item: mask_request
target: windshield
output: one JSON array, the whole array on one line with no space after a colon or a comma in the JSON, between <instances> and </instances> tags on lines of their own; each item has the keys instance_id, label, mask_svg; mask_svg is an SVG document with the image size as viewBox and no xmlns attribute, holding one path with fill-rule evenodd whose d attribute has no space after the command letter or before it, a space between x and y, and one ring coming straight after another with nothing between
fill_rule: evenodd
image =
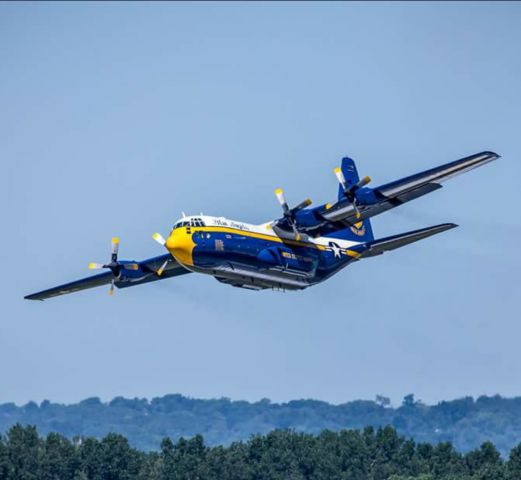
<instances>
[{"instance_id":1,"label":"windshield","mask_svg":"<svg viewBox=\"0 0 521 480\"><path fill-rule=\"evenodd\" d=\"M174 230L178 228L191 226L192 227L204 227L205 225L201 218L190 218L188 219L184 219L177 222L175 224L173 228Z\"/></svg>"}]
</instances>

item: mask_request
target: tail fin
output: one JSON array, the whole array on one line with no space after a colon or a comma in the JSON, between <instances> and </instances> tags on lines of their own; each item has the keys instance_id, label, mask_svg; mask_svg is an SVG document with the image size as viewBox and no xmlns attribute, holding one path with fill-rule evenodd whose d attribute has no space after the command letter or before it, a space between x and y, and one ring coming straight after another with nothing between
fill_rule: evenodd
<instances>
[{"instance_id":1,"label":"tail fin","mask_svg":"<svg viewBox=\"0 0 521 480\"><path fill-rule=\"evenodd\" d=\"M346 240L366 243L374 240L371 224L369 219L365 220L345 229L336 231L328 236L332 236ZM360 179L357 170L354 160L348 157L344 157L340 166L346 180L347 185L351 186L359 182ZM343 189L341 185L339 185L338 196L338 200L344 199L345 197Z\"/></svg>"}]
</instances>

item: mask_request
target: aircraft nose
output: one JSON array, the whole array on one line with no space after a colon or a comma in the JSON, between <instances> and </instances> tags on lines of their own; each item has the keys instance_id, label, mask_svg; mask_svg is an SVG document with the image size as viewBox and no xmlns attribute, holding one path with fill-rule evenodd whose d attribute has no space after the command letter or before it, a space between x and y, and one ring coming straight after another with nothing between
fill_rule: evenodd
<instances>
[{"instance_id":1,"label":"aircraft nose","mask_svg":"<svg viewBox=\"0 0 521 480\"><path fill-rule=\"evenodd\" d=\"M195 244L192 239L192 234L188 232L188 229L184 228L178 228L172 232L166 241L166 246L167 248L178 262L185 265L193 265L193 261L192 254Z\"/></svg>"},{"instance_id":2,"label":"aircraft nose","mask_svg":"<svg viewBox=\"0 0 521 480\"><path fill-rule=\"evenodd\" d=\"M167 238L166 243L166 247L169 251L170 250L174 249L175 243L174 232L172 232L172 234Z\"/></svg>"}]
</instances>

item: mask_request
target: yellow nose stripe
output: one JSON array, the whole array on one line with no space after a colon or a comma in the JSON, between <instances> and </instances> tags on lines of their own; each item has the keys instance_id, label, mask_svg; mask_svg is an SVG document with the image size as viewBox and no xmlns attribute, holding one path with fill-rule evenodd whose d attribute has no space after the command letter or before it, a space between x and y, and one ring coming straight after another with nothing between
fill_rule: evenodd
<instances>
[{"instance_id":1,"label":"yellow nose stripe","mask_svg":"<svg viewBox=\"0 0 521 480\"><path fill-rule=\"evenodd\" d=\"M166 247L178 262L184 265L193 266L193 250L196 244L192 241L192 233L187 233L187 228L179 228L174 230L167 240Z\"/></svg>"}]
</instances>

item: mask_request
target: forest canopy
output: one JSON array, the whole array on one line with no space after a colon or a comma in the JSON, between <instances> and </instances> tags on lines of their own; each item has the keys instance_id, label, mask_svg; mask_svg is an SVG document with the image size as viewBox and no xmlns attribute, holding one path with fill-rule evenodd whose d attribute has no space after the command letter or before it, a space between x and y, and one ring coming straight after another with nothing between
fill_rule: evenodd
<instances>
[{"instance_id":1,"label":"forest canopy","mask_svg":"<svg viewBox=\"0 0 521 480\"><path fill-rule=\"evenodd\" d=\"M70 439L76 436L101 438L112 432L124 435L132 447L145 451L157 450L163 438L168 437L176 441L181 437L190 438L198 434L203 435L208 445L229 445L235 441L249 439L252 434L266 434L275 429L291 429L300 432L318 435L325 429L334 431L391 425L404 437L427 443L450 442L458 452L467 452L490 440L505 458L511 449L521 441L521 398L506 399L499 396L466 397L429 406L415 400L414 395L407 395L400 406L392 408L387 397L379 395L374 401L358 400L336 405L314 400L298 400L277 404L264 399L257 402L233 401L227 398L203 400L172 394L150 400L118 397L109 402L103 402L96 397L86 399L76 404L65 405L44 401L39 404L31 402L19 407L12 403L0 405L0 433L6 433L15 423L35 425L41 434L56 432Z\"/></svg>"},{"instance_id":2,"label":"forest canopy","mask_svg":"<svg viewBox=\"0 0 521 480\"><path fill-rule=\"evenodd\" d=\"M221 446L207 447L201 434L189 439L180 438L175 444L170 438L163 438L158 452L142 452L131 447L124 436L112 433L99 440L92 438L75 438L70 440L56 433L50 433L44 438L39 437L36 428L17 424L10 429L5 437L0 439L0 479L5 480L59 479L64 480L171 480L175 479L224 480L331 480L340 479L367 480L519 480L521 476L521 444L513 448L507 461L503 460L492 443L486 442L476 449L464 454L458 453L448 441L437 444L417 443L399 436L393 427L384 427L376 430L370 427L363 430L324 431L317 435L278 430L262 436L254 436L245 442L235 442L226 447Z\"/></svg>"}]
</instances>

